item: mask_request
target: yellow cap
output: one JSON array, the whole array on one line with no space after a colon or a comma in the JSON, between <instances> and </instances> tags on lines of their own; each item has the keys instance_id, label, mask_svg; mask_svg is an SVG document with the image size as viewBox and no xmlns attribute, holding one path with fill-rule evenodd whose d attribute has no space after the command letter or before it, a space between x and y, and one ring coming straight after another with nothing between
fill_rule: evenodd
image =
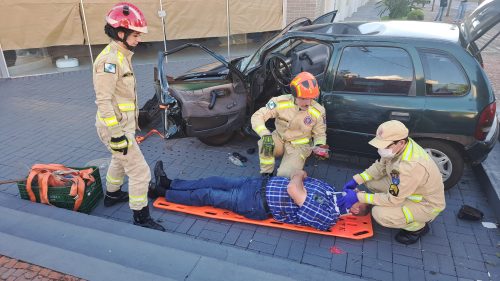
<instances>
[{"instance_id":1,"label":"yellow cap","mask_svg":"<svg viewBox=\"0 0 500 281\"><path fill-rule=\"evenodd\" d=\"M408 137L408 130L406 126L401 122L396 120L392 120L383 123L378 127L375 138L370 141L369 144L377 148L385 148L395 141L404 139Z\"/></svg>"}]
</instances>

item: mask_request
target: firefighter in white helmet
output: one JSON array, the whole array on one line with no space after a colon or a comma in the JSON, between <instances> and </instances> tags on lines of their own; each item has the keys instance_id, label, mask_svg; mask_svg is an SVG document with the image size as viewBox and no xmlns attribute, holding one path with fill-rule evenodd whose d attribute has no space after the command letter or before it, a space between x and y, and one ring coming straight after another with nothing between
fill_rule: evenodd
<instances>
[{"instance_id":1,"label":"firefighter in white helmet","mask_svg":"<svg viewBox=\"0 0 500 281\"><path fill-rule=\"evenodd\" d=\"M264 176L273 175L275 163L275 157L283 155L281 164L277 171L277 176L289 177L293 171L302 170L306 160L312 152L320 158L328 158L328 146L326 142L326 119L324 107L314 100L319 96L319 87L315 78L311 73L301 72L290 82L291 95L283 95L270 99L266 106L255 112L251 118L252 129L261 137L258 143L259 149L260 173ZM276 130L271 133L265 125L266 120L275 118Z\"/></svg>"},{"instance_id":2,"label":"firefighter in white helmet","mask_svg":"<svg viewBox=\"0 0 500 281\"><path fill-rule=\"evenodd\" d=\"M112 40L98 56L93 65L93 78L97 108L96 125L99 138L112 153L111 162L106 177L106 193L104 201L104 205L108 207L120 202L128 201L133 213L134 224L144 227L165 231L163 227L150 217L148 206L147 193L151 175L149 167L135 139L135 133L138 128L138 112L136 86L136 81L131 61L133 50L141 41L141 35L147 32L147 24L143 14L136 6L130 3L122 2L113 6L107 15L104 31ZM121 190L125 175L128 176L129 182L128 193Z\"/></svg>"}]
</instances>

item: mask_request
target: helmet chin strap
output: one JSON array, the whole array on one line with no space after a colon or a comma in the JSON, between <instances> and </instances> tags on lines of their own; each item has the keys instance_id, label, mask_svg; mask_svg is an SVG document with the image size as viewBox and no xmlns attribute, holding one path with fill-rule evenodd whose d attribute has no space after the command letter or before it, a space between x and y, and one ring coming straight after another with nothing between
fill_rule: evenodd
<instances>
[{"instance_id":1,"label":"helmet chin strap","mask_svg":"<svg viewBox=\"0 0 500 281\"><path fill-rule=\"evenodd\" d=\"M125 45L128 50L133 51L134 51L135 47L131 46L127 43L127 40L128 36L132 33L130 32L124 32L124 38L119 40Z\"/></svg>"},{"instance_id":2,"label":"helmet chin strap","mask_svg":"<svg viewBox=\"0 0 500 281\"><path fill-rule=\"evenodd\" d=\"M125 39L121 41L123 42L121 43L125 43L124 44L127 48L128 50L133 51L135 50L135 47L130 46L126 41L126 39Z\"/></svg>"}]
</instances>

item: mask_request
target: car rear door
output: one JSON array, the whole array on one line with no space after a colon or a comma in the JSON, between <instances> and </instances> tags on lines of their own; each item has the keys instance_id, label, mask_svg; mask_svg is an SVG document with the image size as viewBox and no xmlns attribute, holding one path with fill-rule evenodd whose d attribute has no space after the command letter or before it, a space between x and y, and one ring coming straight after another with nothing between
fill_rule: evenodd
<instances>
[{"instance_id":1,"label":"car rear door","mask_svg":"<svg viewBox=\"0 0 500 281\"><path fill-rule=\"evenodd\" d=\"M465 19L464 23L460 27L465 41L468 45L472 44L496 26L500 21L500 0L486 0L478 7ZM496 32L494 36L482 47L480 51L486 47L490 43L500 34L500 32Z\"/></svg>"},{"instance_id":2,"label":"car rear door","mask_svg":"<svg viewBox=\"0 0 500 281\"><path fill-rule=\"evenodd\" d=\"M416 94L424 89L418 90L416 80L422 73L420 63L413 63L419 59L414 47L393 43L352 42L335 45L335 53L330 65L331 69L330 79L322 90L322 102L326 110L328 131L328 142L335 149L364 154L376 154L376 150L368 145L368 141L374 137L377 127L382 123L389 120L398 120L402 122L412 131L420 120L425 101L424 97Z\"/></svg>"}]
</instances>

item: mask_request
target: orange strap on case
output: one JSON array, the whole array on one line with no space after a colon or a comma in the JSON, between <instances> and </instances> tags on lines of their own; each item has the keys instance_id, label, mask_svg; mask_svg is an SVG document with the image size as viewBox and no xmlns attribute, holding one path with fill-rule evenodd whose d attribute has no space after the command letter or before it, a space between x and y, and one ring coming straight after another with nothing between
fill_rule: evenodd
<instances>
[{"instance_id":1,"label":"orange strap on case","mask_svg":"<svg viewBox=\"0 0 500 281\"><path fill-rule=\"evenodd\" d=\"M264 220L255 220L249 219L229 211L207 206L201 207L183 205L167 202L164 198L160 197L154 201L153 206L157 208L167 210L185 213L210 218L233 221L238 222L265 226L283 229L326 235L358 240L368 238L373 236L373 230L370 215L364 216L345 215L340 217L336 224L328 231L321 231L311 227L282 223L271 218Z\"/></svg>"},{"instance_id":2,"label":"orange strap on case","mask_svg":"<svg viewBox=\"0 0 500 281\"><path fill-rule=\"evenodd\" d=\"M26 182L26 189L29 197L32 202L36 202L36 198L32 188L32 181L37 177L39 189L40 202L46 204L51 205L48 196L48 187L64 187L67 182L71 181L72 184L69 195L75 198L75 202L73 210L77 211L81 205L84 197L85 187L85 179L89 185L95 181L92 175L93 169L91 168L80 170L75 170L67 167L61 164L34 164L31 169Z\"/></svg>"}]
</instances>

